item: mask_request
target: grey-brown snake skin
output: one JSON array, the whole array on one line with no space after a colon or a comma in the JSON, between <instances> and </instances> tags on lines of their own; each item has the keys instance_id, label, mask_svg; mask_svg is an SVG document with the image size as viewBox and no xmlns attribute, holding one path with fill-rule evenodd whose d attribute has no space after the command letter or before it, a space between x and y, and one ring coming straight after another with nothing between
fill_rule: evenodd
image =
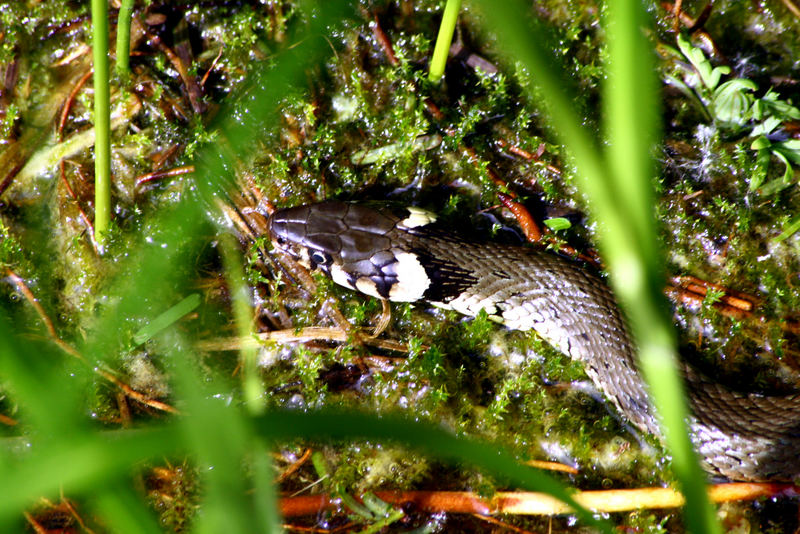
<instances>
[{"instance_id":1,"label":"grey-brown snake skin","mask_svg":"<svg viewBox=\"0 0 800 534\"><path fill-rule=\"evenodd\" d=\"M563 258L529 248L470 242L441 231L407 210L374 209L365 205L334 202L278 210L268 220L273 244L310 267L331 274L337 282L382 298L429 301L475 316L482 309L511 328L536 331L554 346L584 363L588 375L625 418L641 429L660 436L645 384L636 370L634 347L614 298L604 282ZM794 480L800 473L800 395L774 397L735 393L686 366L685 375L693 415L690 427L693 441L708 471L734 480L761 481ZM424 285L409 294L397 293L398 283L419 282L422 277Z\"/></svg>"}]
</instances>

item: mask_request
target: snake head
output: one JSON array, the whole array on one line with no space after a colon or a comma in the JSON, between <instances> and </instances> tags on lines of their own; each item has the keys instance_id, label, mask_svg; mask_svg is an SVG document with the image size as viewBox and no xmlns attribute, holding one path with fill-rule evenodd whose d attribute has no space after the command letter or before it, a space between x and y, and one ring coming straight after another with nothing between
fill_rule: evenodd
<instances>
[{"instance_id":1,"label":"snake head","mask_svg":"<svg viewBox=\"0 0 800 534\"><path fill-rule=\"evenodd\" d=\"M425 217L423 211L413 208L400 215L388 210L377 210L365 205L333 201L278 210L269 217L268 229L274 247L287 254L299 263L312 270L319 270L332 278L336 283L378 298L399 301L414 301L420 299L430 284L429 277L411 246L413 236L407 230L431 221Z\"/></svg>"},{"instance_id":2,"label":"snake head","mask_svg":"<svg viewBox=\"0 0 800 534\"><path fill-rule=\"evenodd\" d=\"M268 219L268 230L273 247L289 256L302 265L311 270L321 269L326 272L333 260L331 253L337 248L335 243L331 243L331 239L318 235L314 228L321 225L333 228L337 226L330 226L330 221L335 221L336 217L326 216L325 210L314 209L310 206L301 206L274 211Z\"/></svg>"}]
</instances>

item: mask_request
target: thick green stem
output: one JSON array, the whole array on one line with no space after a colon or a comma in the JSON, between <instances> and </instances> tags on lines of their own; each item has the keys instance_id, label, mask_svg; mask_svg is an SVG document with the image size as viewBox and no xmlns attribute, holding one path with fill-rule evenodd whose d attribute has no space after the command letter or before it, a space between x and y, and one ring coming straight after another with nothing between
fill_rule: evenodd
<instances>
[{"instance_id":1,"label":"thick green stem","mask_svg":"<svg viewBox=\"0 0 800 534\"><path fill-rule=\"evenodd\" d=\"M95 154L95 239L98 245L102 248L105 243L110 224L110 99L108 49L109 33L107 0L91 0L93 35L94 89Z\"/></svg>"},{"instance_id":2,"label":"thick green stem","mask_svg":"<svg viewBox=\"0 0 800 534\"><path fill-rule=\"evenodd\" d=\"M429 76L429 80L433 82L438 82L443 76L449 51L451 44L461 5L461 0L448 0L445 7L430 66Z\"/></svg>"},{"instance_id":3,"label":"thick green stem","mask_svg":"<svg viewBox=\"0 0 800 534\"><path fill-rule=\"evenodd\" d=\"M118 18L116 42L116 65L115 69L119 77L123 80L127 80L130 75L129 61L130 49L130 39L131 19L133 8L134 0L121 0L121 3Z\"/></svg>"}]
</instances>

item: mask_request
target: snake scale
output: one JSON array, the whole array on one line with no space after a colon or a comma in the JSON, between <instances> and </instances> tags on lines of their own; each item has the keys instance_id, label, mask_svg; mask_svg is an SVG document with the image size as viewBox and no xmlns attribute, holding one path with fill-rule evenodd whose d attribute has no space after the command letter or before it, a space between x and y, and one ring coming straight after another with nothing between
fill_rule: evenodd
<instances>
[{"instance_id":1,"label":"snake scale","mask_svg":"<svg viewBox=\"0 0 800 534\"><path fill-rule=\"evenodd\" d=\"M562 257L525 247L473 242L440 230L433 215L417 208L377 209L367 205L330 201L274 211L267 225L274 246L312 270L319 269L341 285L383 299L398 301L425 301L473 316L482 311L512 329L533 330L554 346L584 364L589 377L626 419L642 430L661 436L645 384L636 369L635 350L623 317L609 288L602 280ZM733 392L686 365L684 371L692 414L689 431L707 471L733 480L756 481L794 480L800 473L800 395L776 396Z\"/></svg>"}]
</instances>

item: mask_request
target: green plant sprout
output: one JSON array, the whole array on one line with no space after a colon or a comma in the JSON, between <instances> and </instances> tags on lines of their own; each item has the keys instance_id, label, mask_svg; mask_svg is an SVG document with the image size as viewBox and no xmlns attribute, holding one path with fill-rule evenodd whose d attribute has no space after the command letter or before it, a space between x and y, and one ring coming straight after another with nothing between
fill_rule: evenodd
<instances>
[{"instance_id":1,"label":"green plant sprout","mask_svg":"<svg viewBox=\"0 0 800 534\"><path fill-rule=\"evenodd\" d=\"M447 0L443 14L431 62L429 74L429 81L437 83L443 76L449 51L457 21L461 5L461 0Z\"/></svg>"},{"instance_id":2,"label":"green plant sprout","mask_svg":"<svg viewBox=\"0 0 800 534\"><path fill-rule=\"evenodd\" d=\"M107 0L92 0L91 6L93 34L94 88L95 157L95 218L94 225L95 239L100 249L104 249L110 225L111 204L110 189L110 101L108 50L109 30Z\"/></svg>"},{"instance_id":3,"label":"green plant sprout","mask_svg":"<svg viewBox=\"0 0 800 534\"><path fill-rule=\"evenodd\" d=\"M723 76L730 74L731 70L728 66L713 67L702 50L694 46L682 35L678 35L677 44L681 54L688 60L692 68L687 70L690 76L685 82L669 76L669 81L691 96L693 101L699 104L706 117L722 129L734 134L754 138L749 149L756 151L756 166L749 183L749 190L765 196L772 195L794 184L795 168L800 165L800 139L783 139L779 131L785 122L800 119L800 109L792 105L791 101L783 100L770 88L762 97L753 96L759 85L746 78L736 78L720 83ZM781 178L772 180L765 184L772 155L784 165L784 172ZM691 80L691 75L697 76L695 80Z\"/></svg>"},{"instance_id":4,"label":"green plant sprout","mask_svg":"<svg viewBox=\"0 0 800 534\"><path fill-rule=\"evenodd\" d=\"M130 41L131 19L133 8L134 0L121 0L118 18L116 44L116 61L115 70L117 74L123 82L130 76L129 55L130 57Z\"/></svg>"}]
</instances>

